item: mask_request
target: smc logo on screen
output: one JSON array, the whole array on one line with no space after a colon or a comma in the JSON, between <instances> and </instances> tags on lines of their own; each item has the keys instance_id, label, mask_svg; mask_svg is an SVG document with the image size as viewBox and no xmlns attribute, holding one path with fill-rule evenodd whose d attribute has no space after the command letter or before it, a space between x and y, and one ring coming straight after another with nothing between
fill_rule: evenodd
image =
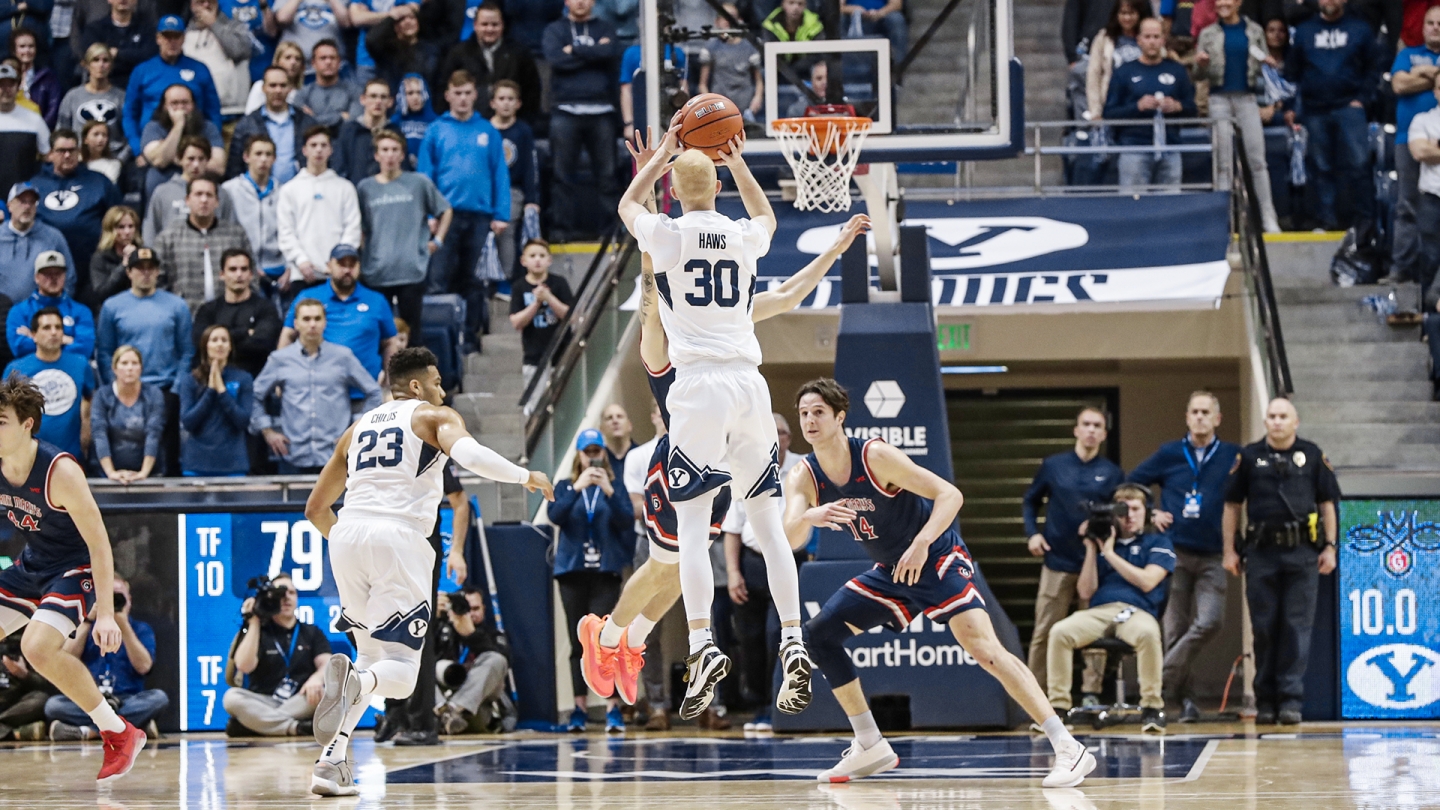
<instances>
[{"instance_id":1,"label":"smc logo on screen","mask_svg":"<svg viewBox=\"0 0 1440 810\"><path fill-rule=\"evenodd\" d=\"M1409 644L1388 644L1369 649L1352 661L1346 673L1346 682L1352 692L1367 703L1385 709L1419 709L1440 700L1440 654L1425 647Z\"/></svg>"}]
</instances>

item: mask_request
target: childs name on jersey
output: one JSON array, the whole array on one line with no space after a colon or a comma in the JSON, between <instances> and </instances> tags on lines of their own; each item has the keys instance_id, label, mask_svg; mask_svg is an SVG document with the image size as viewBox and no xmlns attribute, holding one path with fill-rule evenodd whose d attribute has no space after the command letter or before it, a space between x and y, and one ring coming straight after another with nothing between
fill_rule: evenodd
<instances>
[{"instance_id":1,"label":"childs name on jersey","mask_svg":"<svg viewBox=\"0 0 1440 810\"><path fill-rule=\"evenodd\" d=\"M11 523L21 529L28 531L36 531L40 529L39 519L44 516L40 507L22 498L4 494L0 494L0 507L7 508L7 516ZM13 509L18 509L26 514L22 517L18 517Z\"/></svg>"}]
</instances>

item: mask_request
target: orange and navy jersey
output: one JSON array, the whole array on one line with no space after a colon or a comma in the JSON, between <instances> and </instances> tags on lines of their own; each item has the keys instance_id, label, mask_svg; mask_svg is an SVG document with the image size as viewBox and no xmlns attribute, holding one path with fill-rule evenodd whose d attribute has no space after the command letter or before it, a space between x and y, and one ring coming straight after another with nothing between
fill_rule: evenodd
<instances>
[{"instance_id":1,"label":"orange and navy jersey","mask_svg":"<svg viewBox=\"0 0 1440 810\"><path fill-rule=\"evenodd\" d=\"M59 574L71 569L88 567L90 560L89 549L69 513L53 503L50 496L50 483L54 468L61 458L74 457L46 441L38 440L36 454L29 476L20 486L13 486L4 476L0 476L0 508L4 509L9 532L27 543L19 558L26 570L38 574L48 572Z\"/></svg>"}]
</instances>

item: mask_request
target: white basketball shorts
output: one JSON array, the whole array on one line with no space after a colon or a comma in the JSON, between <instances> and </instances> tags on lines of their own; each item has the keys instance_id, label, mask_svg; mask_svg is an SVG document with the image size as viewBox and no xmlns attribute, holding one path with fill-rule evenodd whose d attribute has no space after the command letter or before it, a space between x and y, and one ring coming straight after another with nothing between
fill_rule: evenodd
<instances>
[{"instance_id":1,"label":"white basketball shorts","mask_svg":"<svg viewBox=\"0 0 1440 810\"><path fill-rule=\"evenodd\" d=\"M398 643L415 650L421 649L433 613L431 604L432 580L435 552L425 537L406 524L367 517L363 522L341 520L330 533L330 558L342 609L337 629L362 631L377 641Z\"/></svg>"},{"instance_id":2,"label":"white basketball shorts","mask_svg":"<svg viewBox=\"0 0 1440 810\"><path fill-rule=\"evenodd\" d=\"M689 500L729 482L733 496L740 499L780 494L778 440L767 382L753 365L739 362L693 364L679 369L666 402L671 414L670 440L671 452L666 468L670 498L677 502Z\"/></svg>"}]
</instances>

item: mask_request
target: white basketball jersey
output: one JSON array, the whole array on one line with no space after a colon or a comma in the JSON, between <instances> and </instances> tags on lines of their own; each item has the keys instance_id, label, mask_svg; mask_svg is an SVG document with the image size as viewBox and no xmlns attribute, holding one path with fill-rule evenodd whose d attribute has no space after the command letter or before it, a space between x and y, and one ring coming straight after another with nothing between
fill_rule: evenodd
<instances>
[{"instance_id":1,"label":"white basketball jersey","mask_svg":"<svg viewBox=\"0 0 1440 810\"><path fill-rule=\"evenodd\" d=\"M701 361L742 361L759 366L762 358L752 319L757 260L768 252L771 238L764 228L747 219L733 220L715 211L694 211L676 219L657 214L644 214L635 221L635 233L640 249L652 257L661 302L660 315L669 345L669 359L678 368Z\"/></svg>"},{"instance_id":2,"label":"white basketball jersey","mask_svg":"<svg viewBox=\"0 0 1440 810\"><path fill-rule=\"evenodd\" d=\"M344 504L339 513L341 521L377 519L402 521L411 524L426 537L431 534L443 494L443 469L447 459L444 453L421 440L413 430L411 422L414 411L423 403L419 400L405 399L383 404L364 414L356 421L347 453L347 487Z\"/></svg>"}]
</instances>

